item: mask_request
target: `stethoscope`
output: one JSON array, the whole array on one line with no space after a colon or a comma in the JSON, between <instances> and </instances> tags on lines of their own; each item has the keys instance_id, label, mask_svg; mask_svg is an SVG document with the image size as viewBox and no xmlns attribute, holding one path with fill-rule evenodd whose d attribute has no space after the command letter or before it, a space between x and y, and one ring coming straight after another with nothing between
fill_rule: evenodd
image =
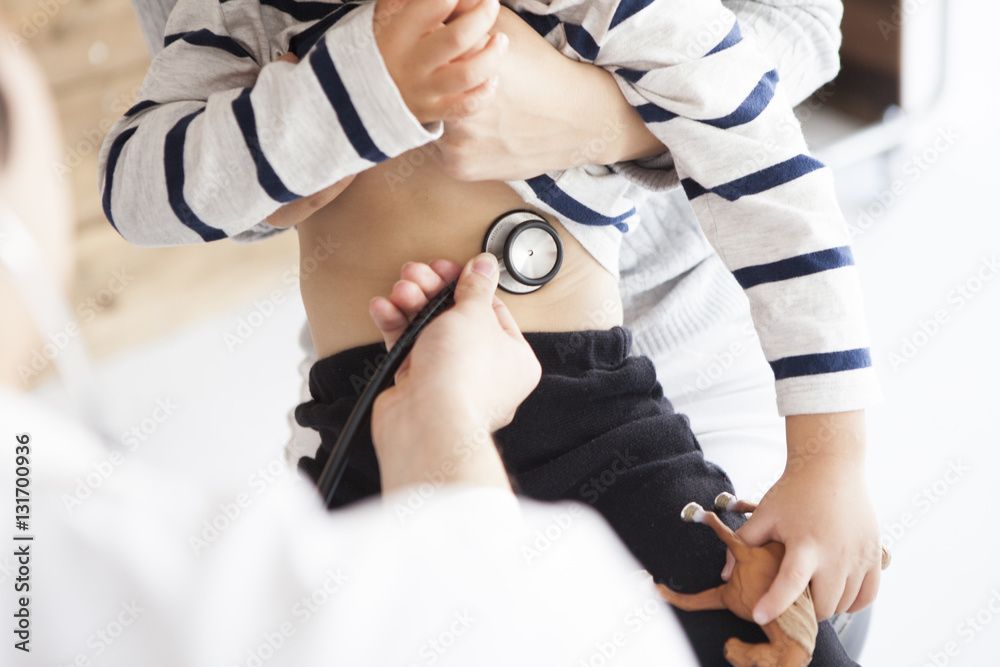
<instances>
[{"instance_id":1,"label":"stethoscope","mask_svg":"<svg viewBox=\"0 0 1000 667\"><path fill-rule=\"evenodd\" d=\"M564 251L560 236L554 227L536 213L525 210L516 210L504 214L491 224L485 235L482 250L496 256L499 264L499 287L509 293L524 294L536 291L555 277L562 265ZM359 435L363 429L370 432L371 408L377 396L391 385L397 371L427 324L454 304L455 282L445 286L416 316L380 364L358 399L344 426L318 479L318 487L325 504L329 506Z\"/></svg>"},{"instance_id":2,"label":"stethoscope","mask_svg":"<svg viewBox=\"0 0 1000 667\"><path fill-rule=\"evenodd\" d=\"M508 293L523 294L535 291L555 277L561 267L563 259L563 246L557 231L547 222L532 211L522 210L506 213L491 224L485 235L482 247L483 252L489 252L497 257L500 265L499 287Z\"/></svg>"}]
</instances>

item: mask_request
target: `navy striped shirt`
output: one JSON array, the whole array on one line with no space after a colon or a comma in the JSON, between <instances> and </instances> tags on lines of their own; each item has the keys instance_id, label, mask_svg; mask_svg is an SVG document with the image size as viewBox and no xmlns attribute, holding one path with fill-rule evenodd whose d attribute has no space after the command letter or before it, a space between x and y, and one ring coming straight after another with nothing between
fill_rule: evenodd
<instances>
[{"instance_id":1,"label":"navy striped shirt","mask_svg":"<svg viewBox=\"0 0 1000 667\"><path fill-rule=\"evenodd\" d=\"M410 113L382 63L373 36L372 3L305 0L180 0L168 23L164 49L154 60L135 106L112 129L101 152L102 199L108 219L127 240L144 245L195 243L267 230L261 221L281 205L439 137L441 126L425 127ZM553 0L549 3L515 0L504 2L567 57L607 68L651 131L670 149L663 177L683 187L710 242L747 292L764 348L779 383L809 376L863 372L872 364L846 225L837 205L828 168L810 156L774 67L741 32L735 17L716 0ZM611 167L588 166L507 183L530 205L555 216L608 271L617 276L621 235L640 222L627 193L630 182ZM305 66L264 67L285 51L297 53ZM318 125L329 129L322 136L293 129Z\"/></svg>"}]
</instances>

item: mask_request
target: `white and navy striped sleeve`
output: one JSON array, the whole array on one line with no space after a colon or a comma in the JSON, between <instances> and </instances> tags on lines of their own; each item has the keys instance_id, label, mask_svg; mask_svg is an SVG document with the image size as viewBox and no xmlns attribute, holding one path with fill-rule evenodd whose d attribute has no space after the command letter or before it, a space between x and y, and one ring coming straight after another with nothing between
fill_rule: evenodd
<instances>
[{"instance_id":1,"label":"white and navy striped sleeve","mask_svg":"<svg viewBox=\"0 0 1000 667\"><path fill-rule=\"evenodd\" d=\"M118 121L104 142L100 157L100 186L105 215L124 238L137 245L172 245L217 240L249 231L284 203L318 191L347 176L439 137L440 127L426 128L411 114L383 63L373 36L373 4L345 4L331 12L331 4L290 0L181 0L168 20L164 49L154 58L135 105ZM295 25L310 19L288 45L299 50L301 63L278 62L268 32L276 27L278 14L296 31Z\"/></svg>"},{"instance_id":2,"label":"white and navy striped sleeve","mask_svg":"<svg viewBox=\"0 0 1000 667\"><path fill-rule=\"evenodd\" d=\"M743 37L734 15L718 2L699 0L555 0L546 6L545 15L525 18L544 34L559 29L565 33L564 52L610 70L651 131L668 147L682 185L708 239L746 292L763 350L774 372L781 415L844 411L862 408L881 398L871 362L861 294L845 222L837 204L830 170L809 155L799 124L779 85L777 72L751 41Z\"/></svg>"}]
</instances>

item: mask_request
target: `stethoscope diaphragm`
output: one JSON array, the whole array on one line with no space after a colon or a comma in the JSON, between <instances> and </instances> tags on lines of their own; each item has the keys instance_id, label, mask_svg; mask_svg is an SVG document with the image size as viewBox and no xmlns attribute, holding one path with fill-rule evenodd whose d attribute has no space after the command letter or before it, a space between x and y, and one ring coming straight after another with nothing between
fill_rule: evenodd
<instances>
[{"instance_id":1,"label":"stethoscope diaphragm","mask_svg":"<svg viewBox=\"0 0 1000 667\"><path fill-rule=\"evenodd\" d=\"M508 293L523 294L533 292L554 278L561 267L563 259L563 246L557 230L533 211L518 210L504 214L491 225L484 238L483 250L496 256L500 264L499 287Z\"/></svg>"}]
</instances>

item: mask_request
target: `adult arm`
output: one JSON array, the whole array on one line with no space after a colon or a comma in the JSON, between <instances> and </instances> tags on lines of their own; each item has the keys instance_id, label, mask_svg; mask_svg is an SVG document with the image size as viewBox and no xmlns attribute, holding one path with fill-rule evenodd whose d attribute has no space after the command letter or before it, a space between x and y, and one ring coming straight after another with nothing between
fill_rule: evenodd
<instances>
[{"instance_id":1,"label":"adult arm","mask_svg":"<svg viewBox=\"0 0 1000 667\"><path fill-rule=\"evenodd\" d=\"M639 585L633 573L640 567L595 510L584 505L534 503L497 489L450 486L427 496L426 488L410 488L388 496L384 507L376 500L329 513L310 484L289 469L272 475L264 489L253 489L237 476L205 476L201 485L134 452L82 500L75 495L96 464L118 454L59 414L0 389L0 426L14 447L13 435L30 431L32 527L45 536L46 550L30 548L31 563L45 583L30 590L31 658L24 664L126 667L210 667L267 663L293 665L407 665L435 655L437 666L564 664L594 651L594 639L625 631L628 641L616 649L620 664L692 667L696 664L679 625L648 584ZM246 472L273 454L266 443L246 442ZM0 462L0 483L11 489L15 478L14 450ZM537 535L552 527L554 519L564 529L559 539L538 551ZM0 612L10 619L21 607L13 594L0 599ZM10 552L0 559L6 577L19 563ZM445 635L456 642L445 652L428 642Z\"/></svg>"},{"instance_id":2,"label":"adult arm","mask_svg":"<svg viewBox=\"0 0 1000 667\"><path fill-rule=\"evenodd\" d=\"M510 48L500 70L495 96L487 106L466 118L445 121L444 134L436 143L441 150L442 167L450 176L463 180L520 180L582 164L605 164L661 154L665 149L624 97L607 70L561 56L537 31L511 10L503 7L493 30L505 32L510 38Z\"/></svg>"},{"instance_id":3,"label":"adult arm","mask_svg":"<svg viewBox=\"0 0 1000 667\"><path fill-rule=\"evenodd\" d=\"M608 72L596 66L567 59L546 43L512 11L502 11L496 27L511 36L511 48L502 70L496 100L477 114L445 125L445 134L436 142L442 151L445 169L455 178L467 180L520 180L586 163L609 164L629 161L617 170L641 185L655 187L675 183L664 174L670 163L661 159L641 160L662 154L665 149L624 97ZM745 34L755 37L758 46L773 62L790 101L797 104L836 75L839 67L841 0L726 0L722 3L736 15Z\"/></svg>"}]
</instances>

